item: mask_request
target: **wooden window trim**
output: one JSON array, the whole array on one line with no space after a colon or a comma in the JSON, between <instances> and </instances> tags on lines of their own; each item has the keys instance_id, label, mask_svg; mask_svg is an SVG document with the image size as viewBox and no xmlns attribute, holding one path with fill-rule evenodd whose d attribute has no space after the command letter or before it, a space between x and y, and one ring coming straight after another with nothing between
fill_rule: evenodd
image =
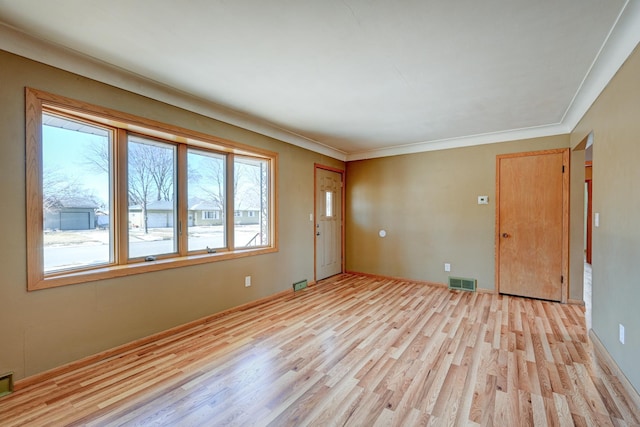
<instances>
[{"instance_id":1,"label":"wooden window trim","mask_svg":"<svg viewBox=\"0 0 640 427\"><path fill-rule=\"evenodd\" d=\"M250 146L187 129L57 95L27 87L25 91L26 166L27 280L27 290L30 291L163 270L270 253L278 252L277 215L277 195L278 153ZM233 249L233 215L228 214L233 211L233 159L235 154L263 159L269 161L269 223L270 245L254 248L242 248L211 253L188 253L186 227L188 223L186 198L178 197L178 238L181 252L149 262L136 262L128 259L127 246L127 227L128 207L121 197L113 197L115 264L44 275L42 187L43 180L42 139L42 114L44 106L49 110L116 128L114 139L114 155L121 167L113 171L113 194L127 194L126 148L128 131L178 144L178 151L185 151L190 147L227 153L227 161L232 167L227 169L227 192L227 203L232 207L227 209L227 247ZM178 169L186 170L186 155L178 156ZM178 180L178 191L186 194L187 180Z\"/></svg>"}]
</instances>

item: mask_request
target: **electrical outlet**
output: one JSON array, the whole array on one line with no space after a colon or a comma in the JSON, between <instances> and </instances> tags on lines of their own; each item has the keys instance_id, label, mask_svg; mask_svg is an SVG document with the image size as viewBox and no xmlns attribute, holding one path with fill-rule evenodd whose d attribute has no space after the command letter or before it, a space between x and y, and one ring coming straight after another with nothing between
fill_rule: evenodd
<instances>
[{"instance_id":1,"label":"electrical outlet","mask_svg":"<svg viewBox=\"0 0 640 427\"><path fill-rule=\"evenodd\" d=\"M623 344L625 344L625 330L624 325L620 324L619 325L619 341Z\"/></svg>"},{"instance_id":2,"label":"electrical outlet","mask_svg":"<svg viewBox=\"0 0 640 427\"><path fill-rule=\"evenodd\" d=\"M450 272L451 270L451 264L449 263L444 263L444 271L446 272Z\"/></svg>"},{"instance_id":3,"label":"electrical outlet","mask_svg":"<svg viewBox=\"0 0 640 427\"><path fill-rule=\"evenodd\" d=\"M251 285L251 276L246 276L245 279L245 287L250 287Z\"/></svg>"}]
</instances>

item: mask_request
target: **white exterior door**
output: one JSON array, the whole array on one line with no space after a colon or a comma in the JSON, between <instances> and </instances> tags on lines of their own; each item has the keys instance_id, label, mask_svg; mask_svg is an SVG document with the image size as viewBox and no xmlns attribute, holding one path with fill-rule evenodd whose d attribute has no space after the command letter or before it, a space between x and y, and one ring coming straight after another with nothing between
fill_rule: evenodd
<instances>
[{"instance_id":1,"label":"white exterior door","mask_svg":"<svg viewBox=\"0 0 640 427\"><path fill-rule=\"evenodd\" d=\"M316 167L315 184L315 221L315 244L316 280L320 280L337 274L342 273L342 173Z\"/></svg>"}]
</instances>

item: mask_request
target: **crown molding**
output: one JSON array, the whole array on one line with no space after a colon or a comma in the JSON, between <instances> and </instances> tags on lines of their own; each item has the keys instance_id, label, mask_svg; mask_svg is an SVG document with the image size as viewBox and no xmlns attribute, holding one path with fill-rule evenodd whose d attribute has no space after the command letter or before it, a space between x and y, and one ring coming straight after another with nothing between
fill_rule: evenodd
<instances>
[{"instance_id":1,"label":"crown molding","mask_svg":"<svg viewBox=\"0 0 640 427\"><path fill-rule=\"evenodd\" d=\"M499 132L430 141L422 142L391 147L388 147L347 154L347 161L352 161L417 153L473 146L528 139L542 137L566 134L572 130L562 124L551 125Z\"/></svg>"},{"instance_id":2,"label":"crown molding","mask_svg":"<svg viewBox=\"0 0 640 427\"><path fill-rule=\"evenodd\" d=\"M640 0L627 0L614 25L609 33L596 57L563 117L562 121L572 130L574 129L612 79L640 42Z\"/></svg>"},{"instance_id":3,"label":"crown molding","mask_svg":"<svg viewBox=\"0 0 640 427\"><path fill-rule=\"evenodd\" d=\"M536 127L484 134L421 142L350 153L347 156L347 161L351 161L390 156L423 152L526 139L571 133L576 126L640 42L640 0L627 0L616 21L566 111L560 123Z\"/></svg>"},{"instance_id":4,"label":"crown molding","mask_svg":"<svg viewBox=\"0 0 640 427\"><path fill-rule=\"evenodd\" d=\"M268 122L177 90L168 86L59 45L37 38L0 22L0 49L39 62L135 93L251 131L307 149L342 161L346 161L346 153L272 124Z\"/></svg>"}]
</instances>

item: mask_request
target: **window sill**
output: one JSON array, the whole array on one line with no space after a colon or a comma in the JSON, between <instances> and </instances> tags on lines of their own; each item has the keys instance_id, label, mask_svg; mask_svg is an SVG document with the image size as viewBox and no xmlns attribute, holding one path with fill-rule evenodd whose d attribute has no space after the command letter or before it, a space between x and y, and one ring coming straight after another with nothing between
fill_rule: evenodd
<instances>
[{"instance_id":1,"label":"window sill","mask_svg":"<svg viewBox=\"0 0 640 427\"><path fill-rule=\"evenodd\" d=\"M278 252L277 247L266 247L258 249L238 250L231 252L225 252L209 254L201 254L182 257L163 258L154 261L104 267L95 269L61 273L45 277L41 280L34 283L29 283L28 287L28 291L32 291L101 280L170 269L203 264L264 254Z\"/></svg>"}]
</instances>

